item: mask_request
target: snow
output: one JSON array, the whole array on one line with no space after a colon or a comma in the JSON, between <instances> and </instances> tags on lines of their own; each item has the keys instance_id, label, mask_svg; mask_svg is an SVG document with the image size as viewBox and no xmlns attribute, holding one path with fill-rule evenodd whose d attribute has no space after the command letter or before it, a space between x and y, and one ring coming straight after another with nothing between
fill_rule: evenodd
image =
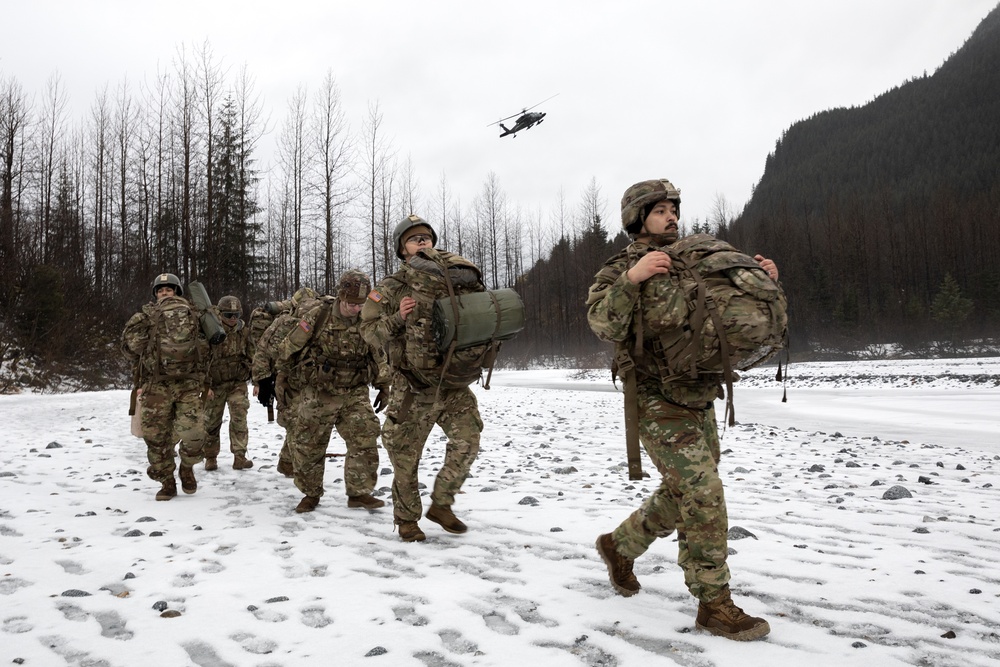
<instances>
[{"instance_id":1,"label":"snow","mask_svg":"<svg viewBox=\"0 0 1000 667\"><path fill-rule=\"evenodd\" d=\"M454 510L471 528L465 536L450 535L424 519L427 542L404 545L393 531L391 507L371 512L345 507L341 458L330 459L323 502L314 513L296 515L299 491L274 469L283 434L257 403L250 408L250 471L232 471L225 453L216 472L197 470L199 492L156 503L157 485L145 477L145 446L129 434L128 392L0 396L0 664L105 666L292 667L319 665L607 665L975 665L1000 665L1000 437L995 416L1000 403L1000 359L793 364L784 388L773 379L774 367L747 372L735 391L737 426L724 430L721 471L726 484L731 528L753 536L730 540L734 597L749 613L769 619L772 634L760 642L736 643L694 630L696 603L683 586L674 537L659 540L635 565L643 591L627 599L614 594L593 543L635 509L658 482L656 475L637 484L627 480L620 396L606 371L496 371L489 391L476 387L485 424L482 452ZM435 428L425 451L421 480L429 484L443 454L443 435ZM379 487L387 500L392 471L383 450ZM887 501L882 495L898 484L913 497ZM335 435L329 451L344 451Z\"/></svg>"}]
</instances>

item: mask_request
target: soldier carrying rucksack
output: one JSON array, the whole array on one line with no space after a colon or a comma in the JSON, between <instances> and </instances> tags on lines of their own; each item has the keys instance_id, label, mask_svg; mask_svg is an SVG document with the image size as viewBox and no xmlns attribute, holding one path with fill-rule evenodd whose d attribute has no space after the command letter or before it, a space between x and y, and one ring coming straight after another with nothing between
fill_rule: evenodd
<instances>
[{"instance_id":1,"label":"soldier carrying rucksack","mask_svg":"<svg viewBox=\"0 0 1000 667\"><path fill-rule=\"evenodd\" d=\"M699 600L696 627L735 640L753 640L769 633L767 621L747 615L732 601L729 586L726 504L718 471L720 448L713 401L722 397L722 384L728 384L730 399L734 368L745 368L762 361L781 347L786 320L776 264L760 255L750 258L704 235L678 240L680 191L665 179L639 182L626 190L622 200L622 225L634 242L609 260L595 278L588 295L588 321L595 335L616 345L614 373L624 381L627 441L635 433L662 476L660 485L645 502L612 532L599 536L596 545L616 592L628 597L641 589L633 571L633 562L656 540L677 532L678 557L689 592ZM630 478L640 472L637 453L629 455Z\"/></svg>"},{"instance_id":2,"label":"soldier carrying rucksack","mask_svg":"<svg viewBox=\"0 0 1000 667\"><path fill-rule=\"evenodd\" d=\"M443 322L456 313L462 297L485 293L479 269L460 255L434 249L438 237L432 226L417 215L409 215L396 226L393 233L394 250L403 263L398 271L382 280L371 292L361 314L363 335L374 346L387 350L393 377L381 439L395 471L392 492L395 523L402 541L422 541L426 537L418 524L422 511L417 472L425 441L436 423L448 438L444 460L434 484L426 517L442 526L449 533L462 534L468 527L452 513L452 505L478 454L483 425L476 398L469 386L493 365L500 339L523 326L523 308L498 309L487 341L474 338L460 345L455 338L448 342ZM521 325L498 325L504 312L517 314Z\"/></svg>"},{"instance_id":3,"label":"soldier carrying rucksack","mask_svg":"<svg viewBox=\"0 0 1000 667\"><path fill-rule=\"evenodd\" d=\"M162 484L155 500L169 500L176 495L174 449L178 439L180 462L179 474L184 492L192 495L198 489L192 466L202 461L205 436L202 421L202 397L206 388L209 346L199 322L200 313L183 297L184 291L176 274L162 273L153 280L152 291L155 301L147 304L127 322L122 335L121 350L134 366L141 394L141 421L143 436L147 446L148 476Z\"/></svg>"}]
</instances>

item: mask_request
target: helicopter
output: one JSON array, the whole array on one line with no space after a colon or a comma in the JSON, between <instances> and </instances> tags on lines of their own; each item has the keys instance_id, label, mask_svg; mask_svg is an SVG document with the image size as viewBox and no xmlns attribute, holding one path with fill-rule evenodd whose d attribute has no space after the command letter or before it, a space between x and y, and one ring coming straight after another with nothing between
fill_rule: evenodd
<instances>
[{"instance_id":1,"label":"helicopter","mask_svg":"<svg viewBox=\"0 0 1000 667\"><path fill-rule=\"evenodd\" d=\"M559 94L558 93L530 107L523 108L521 112L509 116L487 126L499 125L503 132L498 136L502 138L509 135L516 137L516 133L528 129L542 122L547 114L544 112L533 112L531 110L550 100ZM517 119L512 127L508 128L503 122L516 117Z\"/></svg>"}]
</instances>

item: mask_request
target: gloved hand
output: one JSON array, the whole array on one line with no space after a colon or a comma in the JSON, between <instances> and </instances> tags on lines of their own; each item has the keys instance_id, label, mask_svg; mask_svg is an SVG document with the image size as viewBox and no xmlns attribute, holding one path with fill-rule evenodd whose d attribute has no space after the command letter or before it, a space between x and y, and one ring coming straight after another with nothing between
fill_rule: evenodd
<instances>
[{"instance_id":1,"label":"gloved hand","mask_svg":"<svg viewBox=\"0 0 1000 667\"><path fill-rule=\"evenodd\" d=\"M262 379L258 382L258 390L257 399L262 405L267 406L271 404L275 395L275 384L276 376L273 375Z\"/></svg>"},{"instance_id":2,"label":"gloved hand","mask_svg":"<svg viewBox=\"0 0 1000 667\"><path fill-rule=\"evenodd\" d=\"M387 387L377 387L378 392L374 401L373 406L376 413L380 412L387 406L389 393Z\"/></svg>"}]
</instances>

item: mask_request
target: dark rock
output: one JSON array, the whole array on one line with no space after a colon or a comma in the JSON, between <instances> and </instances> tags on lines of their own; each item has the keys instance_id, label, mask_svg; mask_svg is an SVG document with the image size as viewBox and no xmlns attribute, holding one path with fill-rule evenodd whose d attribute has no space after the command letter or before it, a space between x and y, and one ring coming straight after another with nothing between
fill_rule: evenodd
<instances>
[{"instance_id":1,"label":"dark rock","mask_svg":"<svg viewBox=\"0 0 1000 667\"><path fill-rule=\"evenodd\" d=\"M152 522L156 520L152 517L146 516L138 518L136 522Z\"/></svg>"},{"instance_id":2,"label":"dark rock","mask_svg":"<svg viewBox=\"0 0 1000 667\"><path fill-rule=\"evenodd\" d=\"M84 597L92 595L85 591L77 589L69 589L60 594L64 597Z\"/></svg>"},{"instance_id":3,"label":"dark rock","mask_svg":"<svg viewBox=\"0 0 1000 667\"><path fill-rule=\"evenodd\" d=\"M934 483L929 477L925 476L919 476L918 478L918 482L920 483L927 484L929 485Z\"/></svg>"},{"instance_id":4,"label":"dark rock","mask_svg":"<svg viewBox=\"0 0 1000 667\"><path fill-rule=\"evenodd\" d=\"M54 449L63 448L63 446L57 442L53 441L48 444L45 449Z\"/></svg>"},{"instance_id":5,"label":"dark rock","mask_svg":"<svg viewBox=\"0 0 1000 667\"><path fill-rule=\"evenodd\" d=\"M148 535L151 537L159 537L164 535L165 534L161 531L153 531Z\"/></svg>"},{"instance_id":6,"label":"dark rock","mask_svg":"<svg viewBox=\"0 0 1000 667\"><path fill-rule=\"evenodd\" d=\"M860 468L861 466L860 464L854 461L850 461L845 464L845 467L850 468Z\"/></svg>"},{"instance_id":7,"label":"dark rock","mask_svg":"<svg viewBox=\"0 0 1000 667\"><path fill-rule=\"evenodd\" d=\"M539 505L539 501L533 497L527 496L523 498L517 503L520 505L526 505L535 506Z\"/></svg>"},{"instance_id":8,"label":"dark rock","mask_svg":"<svg viewBox=\"0 0 1000 667\"><path fill-rule=\"evenodd\" d=\"M162 612L168 608L168 603L165 601L156 601L152 606L153 610Z\"/></svg>"},{"instance_id":9,"label":"dark rock","mask_svg":"<svg viewBox=\"0 0 1000 667\"><path fill-rule=\"evenodd\" d=\"M142 536L145 534L143 532L137 529L133 529L125 534L124 537L137 537Z\"/></svg>"},{"instance_id":10,"label":"dark rock","mask_svg":"<svg viewBox=\"0 0 1000 667\"><path fill-rule=\"evenodd\" d=\"M553 472L557 474L571 474L579 471L575 466L568 466L566 467L562 467L553 469Z\"/></svg>"},{"instance_id":11,"label":"dark rock","mask_svg":"<svg viewBox=\"0 0 1000 667\"><path fill-rule=\"evenodd\" d=\"M247 610L251 612L255 612L258 608L257 606L253 605L248 605Z\"/></svg>"},{"instance_id":12,"label":"dark rock","mask_svg":"<svg viewBox=\"0 0 1000 667\"><path fill-rule=\"evenodd\" d=\"M881 481L877 480L876 480L872 482L871 486L879 486L883 485Z\"/></svg>"},{"instance_id":13,"label":"dark rock","mask_svg":"<svg viewBox=\"0 0 1000 667\"><path fill-rule=\"evenodd\" d=\"M135 575L133 573L129 572L122 578L126 580L133 579L135 578Z\"/></svg>"},{"instance_id":14,"label":"dark rock","mask_svg":"<svg viewBox=\"0 0 1000 667\"><path fill-rule=\"evenodd\" d=\"M365 657L373 657L387 654L389 652L385 648L380 646L376 646L367 653L366 652Z\"/></svg>"},{"instance_id":15,"label":"dark rock","mask_svg":"<svg viewBox=\"0 0 1000 667\"><path fill-rule=\"evenodd\" d=\"M957 464L956 469L957 470L965 470L966 468L961 464Z\"/></svg>"},{"instance_id":16,"label":"dark rock","mask_svg":"<svg viewBox=\"0 0 1000 667\"><path fill-rule=\"evenodd\" d=\"M559 527L552 527L551 529L550 527L550 532L554 532L552 533L559 532L563 532L563 529Z\"/></svg>"},{"instance_id":17,"label":"dark rock","mask_svg":"<svg viewBox=\"0 0 1000 667\"><path fill-rule=\"evenodd\" d=\"M727 536L729 540L736 540L748 538L758 539L756 535L741 527L735 526L729 529Z\"/></svg>"},{"instance_id":18,"label":"dark rock","mask_svg":"<svg viewBox=\"0 0 1000 667\"><path fill-rule=\"evenodd\" d=\"M859 641L855 641L857 642L852 643L852 647L855 648L866 648L867 646L868 645L863 642Z\"/></svg>"},{"instance_id":19,"label":"dark rock","mask_svg":"<svg viewBox=\"0 0 1000 667\"><path fill-rule=\"evenodd\" d=\"M941 635L942 638L951 639L955 639L957 636L955 632L951 630Z\"/></svg>"},{"instance_id":20,"label":"dark rock","mask_svg":"<svg viewBox=\"0 0 1000 667\"><path fill-rule=\"evenodd\" d=\"M882 498L886 500L895 500L908 498L912 498L912 494L903 486L896 485L891 487L883 494Z\"/></svg>"},{"instance_id":21,"label":"dark rock","mask_svg":"<svg viewBox=\"0 0 1000 667\"><path fill-rule=\"evenodd\" d=\"M929 534L929 529L925 527L917 527L911 532L922 534Z\"/></svg>"},{"instance_id":22,"label":"dark rock","mask_svg":"<svg viewBox=\"0 0 1000 667\"><path fill-rule=\"evenodd\" d=\"M163 618L173 618L182 616L180 611L174 610L166 610L159 615Z\"/></svg>"},{"instance_id":23,"label":"dark rock","mask_svg":"<svg viewBox=\"0 0 1000 667\"><path fill-rule=\"evenodd\" d=\"M810 472L825 472L825 466L824 466L820 464L814 464L807 470Z\"/></svg>"},{"instance_id":24,"label":"dark rock","mask_svg":"<svg viewBox=\"0 0 1000 667\"><path fill-rule=\"evenodd\" d=\"M975 594L977 595L982 593L982 591L981 590L977 588L972 588L974 589L970 589L969 593L971 594Z\"/></svg>"},{"instance_id":25,"label":"dark rock","mask_svg":"<svg viewBox=\"0 0 1000 667\"><path fill-rule=\"evenodd\" d=\"M290 599L286 596L279 596L270 598L265 601L267 603L274 603L287 601Z\"/></svg>"}]
</instances>

